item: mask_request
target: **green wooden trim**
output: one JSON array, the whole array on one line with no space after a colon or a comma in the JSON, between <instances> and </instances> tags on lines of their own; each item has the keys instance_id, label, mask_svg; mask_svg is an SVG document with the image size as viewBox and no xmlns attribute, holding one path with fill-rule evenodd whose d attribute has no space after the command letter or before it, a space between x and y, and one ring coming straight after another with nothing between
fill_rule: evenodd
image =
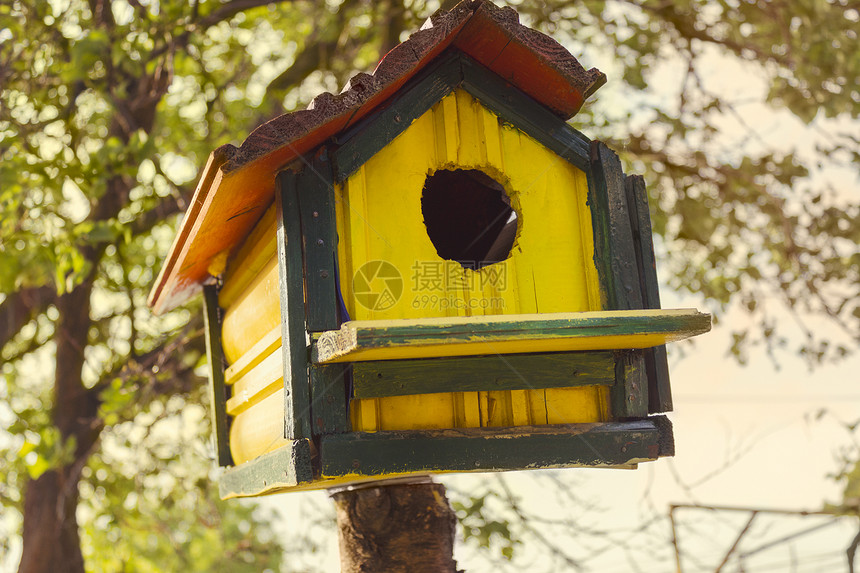
<instances>
[{"instance_id":1,"label":"green wooden trim","mask_svg":"<svg viewBox=\"0 0 860 573\"><path fill-rule=\"evenodd\" d=\"M311 463L311 451L310 440L300 439L289 443L279 449L237 466L225 470L219 481L219 492L222 499L259 495L265 493L271 493L275 490L293 487L312 482L314 478Z\"/></svg>"},{"instance_id":2,"label":"green wooden trim","mask_svg":"<svg viewBox=\"0 0 860 573\"><path fill-rule=\"evenodd\" d=\"M597 271L601 308L607 309L614 308L615 292L615 287L610 269L608 201L604 183L595 177L594 172L599 170L594 169L590 166L587 172L587 202L591 216L594 254L593 259Z\"/></svg>"},{"instance_id":3,"label":"green wooden trim","mask_svg":"<svg viewBox=\"0 0 860 573\"><path fill-rule=\"evenodd\" d=\"M303 288L303 275L300 216L298 202L297 175L291 171L282 171L277 178L276 204L277 208L277 237L282 326L282 342L284 366L285 404L285 438L293 440L311 437L307 339Z\"/></svg>"},{"instance_id":4,"label":"green wooden trim","mask_svg":"<svg viewBox=\"0 0 860 573\"><path fill-rule=\"evenodd\" d=\"M663 335L665 341L675 341L706 332L710 329L710 315L691 310L639 310L641 311L560 313L441 318L407 319L380 321L353 321L344 323L339 330L323 332L313 345L312 360L316 363L350 360L350 355L372 349L418 349L419 354L427 347L448 347L454 344L468 344L477 348L479 344L514 344L534 340L549 342L561 338L582 340L584 344L608 344L598 349L647 347L651 335ZM609 346L608 337L627 337L623 346ZM510 355L518 352L509 350Z\"/></svg>"},{"instance_id":5,"label":"green wooden trim","mask_svg":"<svg viewBox=\"0 0 860 573\"><path fill-rule=\"evenodd\" d=\"M207 359L209 366L209 393L212 430L218 464L222 466L231 466L233 462L229 447L228 421L226 412L227 390L224 374L226 361L224 357L221 342L221 321L217 287L213 285L204 285L204 309L205 339Z\"/></svg>"},{"instance_id":6,"label":"green wooden trim","mask_svg":"<svg viewBox=\"0 0 860 573\"><path fill-rule=\"evenodd\" d=\"M460 82L459 52L450 50L439 57L435 62L420 72L403 87L385 104L383 109L363 119L345 132L337 136L334 141L340 145L331 155L335 173L335 181L339 183L346 179L374 155L410 126L412 122L423 114L455 88Z\"/></svg>"},{"instance_id":7,"label":"green wooden trim","mask_svg":"<svg viewBox=\"0 0 860 573\"><path fill-rule=\"evenodd\" d=\"M413 78L377 112L372 113L332 140L340 146L331 152L336 184L342 182L410 125L416 119L456 88L461 87L508 123L532 137L578 168L586 172L590 171L589 154L590 140L539 103L459 50L449 49Z\"/></svg>"},{"instance_id":8,"label":"green wooden trim","mask_svg":"<svg viewBox=\"0 0 860 573\"><path fill-rule=\"evenodd\" d=\"M644 308L642 296L630 215L624 183L624 176L618 156L603 143L596 141L591 144L591 157L594 185L593 194L596 204L592 211L592 215L595 219L595 255L599 271L607 282L607 298L608 308L612 310L628 310Z\"/></svg>"},{"instance_id":9,"label":"green wooden trim","mask_svg":"<svg viewBox=\"0 0 860 573\"><path fill-rule=\"evenodd\" d=\"M627 176L625 180L625 187L630 213L630 217L636 251L642 297L646 308L660 308L659 288L653 244L648 198L644 180L641 176ZM666 346L659 346L645 351L644 355L648 381L648 413L668 412L673 409Z\"/></svg>"},{"instance_id":10,"label":"green wooden trim","mask_svg":"<svg viewBox=\"0 0 860 573\"><path fill-rule=\"evenodd\" d=\"M579 352L575 353L554 353L404 360L358 362L353 365L354 398L366 398L447 392L537 389L544 388L557 388L592 385L613 385L615 381L615 358L612 352Z\"/></svg>"},{"instance_id":11,"label":"green wooden trim","mask_svg":"<svg viewBox=\"0 0 860 573\"><path fill-rule=\"evenodd\" d=\"M346 364L334 364L332 365L311 365L310 372L312 424L312 430L315 436L329 434L349 432L351 428L348 412L347 399L347 390L350 365Z\"/></svg>"},{"instance_id":12,"label":"green wooden trim","mask_svg":"<svg viewBox=\"0 0 860 573\"><path fill-rule=\"evenodd\" d=\"M640 282L640 289L645 308L660 308L659 286L657 277L647 193L643 176L633 175L624 178L626 202L628 207L630 224L632 230L635 254Z\"/></svg>"},{"instance_id":13,"label":"green wooden trim","mask_svg":"<svg viewBox=\"0 0 860 573\"><path fill-rule=\"evenodd\" d=\"M301 226L303 238L302 245L305 274L307 325L309 332L316 332L338 328L337 309L336 260L337 240L334 191L332 183L332 168L327 155L327 151L324 146L318 150L312 161L305 165L297 180Z\"/></svg>"},{"instance_id":14,"label":"green wooden trim","mask_svg":"<svg viewBox=\"0 0 860 573\"><path fill-rule=\"evenodd\" d=\"M321 472L324 477L349 475L368 476L413 472L462 471L488 471L591 466L630 466L640 462L654 460L667 450L663 439L661 425L651 419L635 421L566 425L412 431L383 431L371 433L355 433L325 436L321 440Z\"/></svg>"},{"instance_id":15,"label":"green wooden trim","mask_svg":"<svg viewBox=\"0 0 860 573\"><path fill-rule=\"evenodd\" d=\"M542 144L581 170L586 171L589 167L589 150L590 140L538 102L465 54L460 54L460 64L462 68L463 82L462 87L489 109L514 126Z\"/></svg>"},{"instance_id":16,"label":"green wooden trim","mask_svg":"<svg viewBox=\"0 0 860 573\"><path fill-rule=\"evenodd\" d=\"M650 349L640 350L621 351L616 354L615 371L615 384L611 390L610 395L611 411L614 419L639 418L647 416L648 396L648 380L644 357L644 352Z\"/></svg>"}]
</instances>

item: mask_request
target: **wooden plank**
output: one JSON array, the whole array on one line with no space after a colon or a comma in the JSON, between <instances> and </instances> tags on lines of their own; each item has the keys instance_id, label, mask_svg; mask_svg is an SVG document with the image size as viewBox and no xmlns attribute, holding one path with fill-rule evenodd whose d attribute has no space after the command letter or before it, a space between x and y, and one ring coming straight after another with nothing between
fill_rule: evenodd
<instances>
[{"instance_id":1,"label":"wooden plank","mask_svg":"<svg viewBox=\"0 0 860 573\"><path fill-rule=\"evenodd\" d=\"M549 353L545 354L471 357L361 362L353 364L354 398L366 398L433 393L502 390L523 390L547 388L560 388L591 385L613 385L615 381L615 359L612 352L583 352L579 353Z\"/></svg>"},{"instance_id":2,"label":"wooden plank","mask_svg":"<svg viewBox=\"0 0 860 573\"><path fill-rule=\"evenodd\" d=\"M224 370L225 361L221 347L220 322L217 287L213 285L205 285L204 290L204 317L206 337L206 350L209 367L209 391L211 423L218 464L222 466L230 466L233 462L229 449L228 426L226 411L227 390L225 385Z\"/></svg>"},{"instance_id":3,"label":"wooden plank","mask_svg":"<svg viewBox=\"0 0 860 573\"><path fill-rule=\"evenodd\" d=\"M301 232L296 173L285 169L278 175L276 201L278 211L277 226L282 333L282 343L284 364L285 438L292 440L310 437L310 402L308 372L308 346L305 322L305 310L303 290L303 272L301 242Z\"/></svg>"},{"instance_id":4,"label":"wooden plank","mask_svg":"<svg viewBox=\"0 0 860 573\"><path fill-rule=\"evenodd\" d=\"M284 437L284 384L268 386L266 393L258 396L254 403L246 408L231 419L230 432L230 449L235 465L239 465L266 453L276 450L290 441Z\"/></svg>"},{"instance_id":5,"label":"wooden plank","mask_svg":"<svg viewBox=\"0 0 860 573\"><path fill-rule=\"evenodd\" d=\"M298 192L303 240L302 245L304 259L308 332L318 332L339 327L337 292L340 286L336 284L336 261L337 237L335 214L335 200L332 179L332 168L327 155L327 150L323 147L314 156L298 177Z\"/></svg>"},{"instance_id":6,"label":"wooden plank","mask_svg":"<svg viewBox=\"0 0 860 573\"><path fill-rule=\"evenodd\" d=\"M274 255L240 295L233 305L225 309L222 321L222 345L227 362L232 365L238 361L256 345L266 335L281 324L280 315L280 292L279 273L277 257Z\"/></svg>"},{"instance_id":7,"label":"wooden plank","mask_svg":"<svg viewBox=\"0 0 860 573\"><path fill-rule=\"evenodd\" d=\"M657 277L647 193L644 180L641 176L627 176L625 180L625 188L630 211L631 223L636 251L641 290L645 307L653 309L660 308L659 286ZM659 346L645 351L645 367L648 374L648 413L667 412L673 410L667 355L665 346Z\"/></svg>"},{"instance_id":8,"label":"wooden plank","mask_svg":"<svg viewBox=\"0 0 860 573\"><path fill-rule=\"evenodd\" d=\"M645 348L698 335L710 329L710 315L700 313L694 309L652 310L530 314L358 321L344 323L340 330L324 332L314 345L312 358L315 363L364 361L475 355Z\"/></svg>"},{"instance_id":9,"label":"wooden plank","mask_svg":"<svg viewBox=\"0 0 860 573\"><path fill-rule=\"evenodd\" d=\"M291 442L276 451L263 455L249 462L225 470L219 481L219 492L222 499L259 495L269 490L299 486L313 482L313 474L311 462L311 447L308 439L299 439Z\"/></svg>"},{"instance_id":10,"label":"wooden plank","mask_svg":"<svg viewBox=\"0 0 860 573\"><path fill-rule=\"evenodd\" d=\"M640 418L647 416L648 404L648 380L643 353L649 349L644 350L622 351L616 354L615 373L615 383L610 393L610 405L613 419Z\"/></svg>"},{"instance_id":11,"label":"wooden plank","mask_svg":"<svg viewBox=\"0 0 860 573\"><path fill-rule=\"evenodd\" d=\"M330 434L349 432L351 428L349 417L347 401L350 370L350 366L346 364L333 364L331 365L312 365L310 369L312 430L316 436Z\"/></svg>"},{"instance_id":12,"label":"wooden plank","mask_svg":"<svg viewBox=\"0 0 860 573\"><path fill-rule=\"evenodd\" d=\"M661 453L661 431L655 421L647 419L638 421L503 428L481 428L411 431L386 431L367 433L354 433L324 436L320 442L321 477L352 475L358 477L413 472L465 471L491 471L592 466L631 467L641 462L655 460Z\"/></svg>"},{"instance_id":13,"label":"wooden plank","mask_svg":"<svg viewBox=\"0 0 860 573\"><path fill-rule=\"evenodd\" d=\"M618 156L603 143L596 141L591 144L590 150L594 185L593 192L595 201L593 209L596 259L601 278L607 284L607 309L614 310L643 309L644 305L640 288L636 254L626 193L624 183L624 176Z\"/></svg>"},{"instance_id":14,"label":"wooden plank","mask_svg":"<svg viewBox=\"0 0 860 573\"><path fill-rule=\"evenodd\" d=\"M339 147L332 152L332 163L335 174L335 182L342 182L410 125L414 121L455 88L460 82L460 68L458 62L458 52L453 51L442 55L436 61L414 77L380 110L368 116L335 139Z\"/></svg>"},{"instance_id":15,"label":"wooden plank","mask_svg":"<svg viewBox=\"0 0 860 573\"><path fill-rule=\"evenodd\" d=\"M233 364L226 369L225 374L226 382L228 385L233 383L257 365L264 359L281 346L282 326L278 325L269 332L259 341Z\"/></svg>"},{"instance_id":16,"label":"wooden plank","mask_svg":"<svg viewBox=\"0 0 860 573\"><path fill-rule=\"evenodd\" d=\"M462 87L495 113L583 171L589 169L589 150L590 140L538 102L471 58L463 54L460 59L463 77Z\"/></svg>"},{"instance_id":17,"label":"wooden plank","mask_svg":"<svg viewBox=\"0 0 860 573\"><path fill-rule=\"evenodd\" d=\"M283 388L283 359L280 347L235 382L232 386L232 396L227 402L226 408L229 415L234 416L260 400L264 396L270 394L276 390Z\"/></svg>"},{"instance_id":18,"label":"wooden plank","mask_svg":"<svg viewBox=\"0 0 860 573\"><path fill-rule=\"evenodd\" d=\"M269 260L275 257L277 251L276 242L276 210L273 202L241 246L229 261L221 290L219 292L219 303L222 308L226 309L230 307L266 265Z\"/></svg>"}]
</instances>

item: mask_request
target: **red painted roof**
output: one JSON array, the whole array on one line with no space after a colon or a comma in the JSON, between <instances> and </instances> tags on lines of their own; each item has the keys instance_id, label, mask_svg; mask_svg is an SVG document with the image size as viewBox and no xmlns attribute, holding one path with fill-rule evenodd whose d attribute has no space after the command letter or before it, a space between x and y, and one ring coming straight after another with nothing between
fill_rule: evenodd
<instances>
[{"instance_id":1,"label":"red painted roof","mask_svg":"<svg viewBox=\"0 0 860 573\"><path fill-rule=\"evenodd\" d=\"M202 172L191 204L149 298L149 304L158 315L180 305L197 292L210 277L208 270L214 256L240 243L273 200L276 173L299 156L307 153L368 114L397 92L407 81L449 47L457 48L566 119L578 112L584 100L605 82L605 76L596 69L585 70L573 56L552 38L520 24L518 15L512 8L500 8L486 0L465 0L449 11L436 14L408 39L391 50L380 62L372 74L361 73L353 77L340 94L324 93L316 97L307 109L279 116L255 129L240 147L226 145L214 150Z\"/></svg>"}]
</instances>

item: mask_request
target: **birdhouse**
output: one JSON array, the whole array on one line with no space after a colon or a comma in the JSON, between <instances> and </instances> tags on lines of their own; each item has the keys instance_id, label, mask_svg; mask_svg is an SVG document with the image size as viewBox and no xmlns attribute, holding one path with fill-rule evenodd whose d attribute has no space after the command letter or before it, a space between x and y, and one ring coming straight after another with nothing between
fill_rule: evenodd
<instances>
[{"instance_id":1,"label":"birdhouse","mask_svg":"<svg viewBox=\"0 0 860 573\"><path fill-rule=\"evenodd\" d=\"M308 109L284 115L256 129L241 146L215 149L204 168L190 208L149 300L156 312L166 311L204 290L213 423L223 498L329 487L364 480L427 473L594 466L627 468L674 453L671 424L663 414L672 408L664 344L709 331L710 316L693 310L660 310L647 198L642 177L626 176L615 153L565 123L606 79L597 69L586 70L555 40L519 24L516 12L485 1L466 1L436 16L384 58L373 73L354 76L340 94L321 94Z\"/></svg>"}]
</instances>

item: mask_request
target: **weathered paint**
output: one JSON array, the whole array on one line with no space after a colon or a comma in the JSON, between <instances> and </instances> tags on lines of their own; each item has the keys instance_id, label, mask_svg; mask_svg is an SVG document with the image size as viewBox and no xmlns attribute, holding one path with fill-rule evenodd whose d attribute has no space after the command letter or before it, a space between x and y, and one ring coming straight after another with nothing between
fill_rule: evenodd
<instances>
[{"instance_id":1,"label":"weathered paint","mask_svg":"<svg viewBox=\"0 0 860 573\"><path fill-rule=\"evenodd\" d=\"M657 459L660 455L661 431L657 423L649 419L641 421L491 429L481 428L433 430L428 431L357 433L323 437L320 452L323 476L370 476L412 472L432 472L438 468L456 471L499 471L509 469L535 469L586 466L629 466L644 461Z\"/></svg>"},{"instance_id":2,"label":"weathered paint","mask_svg":"<svg viewBox=\"0 0 860 573\"><path fill-rule=\"evenodd\" d=\"M405 360L390 360L352 363L353 395L357 398L373 398L399 395L452 392L502 390L521 390L593 385L612 386L615 382L615 356L613 352L581 352L577 353L549 353L518 355L502 355Z\"/></svg>"},{"instance_id":3,"label":"weathered paint","mask_svg":"<svg viewBox=\"0 0 860 573\"><path fill-rule=\"evenodd\" d=\"M351 321L343 324L340 330L323 333L314 346L313 360L318 363L373 360L390 360L473 355L645 348L685 339L710 330L710 316L691 309L646 309L633 311L610 311L465 317Z\"/></svg>"},{"instance_id":4,"label":"weathered paint","mask_svg":"<svg viewBox=\"0 0 860 573\"><path fill-rule=\"evenodd\" d=\"M311 480L293 477L302 469L302 444L289 442L281 449L258 458L253 463L226 470L219 485L222 498L263 495L289 491L304 491L328 488L349 483L392 478L420 473L476 472L581 467L609 467L621 469L636 469L636 464L672 454L672 423L664 416L654 416L643 420L635 421L510 428L419 430L403 432L350 433L326 436L321 439L319 454L322 473Z\"/></svg>"},{"instance_id":5,"label":"weathered paint","mask_svg":"<svg viewBox=\"0 0 860 573\"><path fill-rule=\"evenodd\" d=\"M220 325L220 310L217 303L217 291L215 285L207 285L204 289L204 314L206 349L207 360L209 365L209 395L212 432L218 462L220 466L232 465L232 460L228 445L228 423L225 408L225 402L227 398L224 367L225 363L221 346Z\"/></svg>"}]
</instances>

